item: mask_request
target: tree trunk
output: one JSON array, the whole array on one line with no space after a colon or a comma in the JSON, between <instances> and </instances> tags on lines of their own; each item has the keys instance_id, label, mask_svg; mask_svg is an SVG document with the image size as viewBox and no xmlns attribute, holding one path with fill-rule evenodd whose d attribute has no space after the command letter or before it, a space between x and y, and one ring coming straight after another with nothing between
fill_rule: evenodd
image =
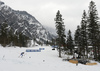
<instances>
[{"instance_id":1,"label":"tree trunk","mask_svg":"<svg viewBox=\"0 0 100 71\"><path fill-rule=\"evenodd\" d=\"M97 56L96 45L94 48L94 57L97 61Z\"/></svg>"},{"instance_id":2,"label":"tree trunk","mask_svg":"<svg viewBox=\"0 0 100 71\"><path fill-rule=\"evenodd\" d=\"M59 57L61 57L61 47L59 47Z\"/></svg>"}]
</instances>

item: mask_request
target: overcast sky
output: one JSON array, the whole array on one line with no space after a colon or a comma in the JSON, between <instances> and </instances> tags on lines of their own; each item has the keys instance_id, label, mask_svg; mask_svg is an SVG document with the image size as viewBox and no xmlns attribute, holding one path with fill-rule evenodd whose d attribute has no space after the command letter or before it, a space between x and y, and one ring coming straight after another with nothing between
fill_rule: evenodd
<instances>
[{"instance_id":1,"label":"overcast sky","mask_svg":"<svg viewBox=\"0 0 100 71\"><path fill-rule=\"evenodd\" d=\"M79 25L82 17L83 11L83 10L87 10L85 11L88 12L88 7L91 0L0 0L6 3L5 4L9 6L13 9L15 10L19 10L24 11L22 10L26 11L32 15L43 25L48 26L54 28L55 28L55 23L54 19L58 10L60 10L60 11L62 15L63 20L64 18L64 23L66 27L65 29L68 31L70 29L73 33L75 29L76 30L77 25ZM100 0L92 0L95 2L97 8L98 14L100 11ZM99 16L100 18L100 15Z\"/></svg>"}]
</instances>

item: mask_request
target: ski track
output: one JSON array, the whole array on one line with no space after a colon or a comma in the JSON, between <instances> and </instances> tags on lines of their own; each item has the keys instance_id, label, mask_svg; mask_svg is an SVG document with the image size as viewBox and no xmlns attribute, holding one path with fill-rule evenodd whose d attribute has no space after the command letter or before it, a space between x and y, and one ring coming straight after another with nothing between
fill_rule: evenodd
<instances>
[{"instance_id":1,"label":"ski track","mask_svg":"<svg viewBox=\"0 0 100 71\"><path fill-rule=\"evenodd\" d=\"M58 54L57 50L51 50L53 49L49 46L38 46L34 47L25 48L13 47L4 47L6 48L0 47L0 71L100 71L100 63L98 63L98 65L91 66L79 64L78 65L77 67L75 64L70 63L67 61L62 61L63 58L59 58L58 55ZM28 49L38 49L41 48L45 48L45 50L41 50L41 52L25 52L27 48ZM20 57L19 57L21 52L23 52L24 50L25 54L22 58Z\"/></svg>"}]
</instances>

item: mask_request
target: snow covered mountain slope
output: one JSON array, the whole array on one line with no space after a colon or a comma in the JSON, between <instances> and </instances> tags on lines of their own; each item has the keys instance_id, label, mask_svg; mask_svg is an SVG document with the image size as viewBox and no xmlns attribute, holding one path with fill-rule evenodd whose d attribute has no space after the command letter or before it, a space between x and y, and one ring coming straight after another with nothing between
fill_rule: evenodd
<instances>
[{"instance_id":1,"label":"snow covered mountain slope","mask_svg":"<svg viewBox=\"0 0 100 71\"><path fill-rule=\"evenodd\" d=\"M58 52L55 50L56 51L52 51L52 48L49 46L42 46L42 47L40 46L28 48L23 48L15 47L17 48L12 47L8 47L6 49L6 47L4 48L0 46L0 71L100 71L100 63L99 63L96 65L91 66L87 65L80 64L79 63L77 67L76 64L69 63L68 61L62 61L63 58L59 58L58 56ZM41 52L25 52L27 49L35 50L40 48L44 48L44 50L41 50ZM25 54L22 58L20 57L19 57L21 52L24 52L26 53Z\"/></svg>"},{"instance_id":2,"label":"snow covered mountain slope","mask_svg":"<svg viewBox=\"0 0 100 71\"><path fill-rule=\"evenodd\" d=\"M38 40L43 42L44 41L51 40L54 36L47 31L38 20L34 19L36 18L34 17L26 12L27 11L17 11L10 8L9 6L5 5L5 3L1 1L0 2L0 24L4 22L5 20L7 23L10 27L10 28L14 29L13 30L14 35L17 31L18 33L21 32L27 36L31 39L32 39L36 38L37 42Z\"/></svg>"}]
</instances>

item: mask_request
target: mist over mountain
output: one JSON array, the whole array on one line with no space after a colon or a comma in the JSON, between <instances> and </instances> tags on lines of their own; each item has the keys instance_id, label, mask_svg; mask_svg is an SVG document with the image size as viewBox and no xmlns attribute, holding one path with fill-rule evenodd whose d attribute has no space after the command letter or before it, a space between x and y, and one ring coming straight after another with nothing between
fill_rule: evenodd
<instances>
[{"instance_id":1,"label":"mist over mountain","mask_svg":"<svg viewBox=\"0 0 100 71\"><path fill-rule=\"evenodd\" d=\"M14 35L17 31L17 33L22 33L31 39L35 39L34 38L38 41L40 41L44 43L45 41L50 40L55 37L50 33L50 32L46 30L43 26L36 18L25 11L18 11L14 10L8 6L7 5L6 6L4 2L0 1L0 24L1 24L6 21L7 25L8 23L9 28L8 31L11 27L13 30Z\"/></svg>"},{"instance_id":2,"label":"mist over mountain","mask_svg":"<svg viewBox=\"0 0 100 71\"><path fill-rule=\"evenodd\" d=\"M46 29L48 31L54 35L57 35L56 31L56 27L54 28L47 26L43 25Z\"/></svg>"}]
</instances>

